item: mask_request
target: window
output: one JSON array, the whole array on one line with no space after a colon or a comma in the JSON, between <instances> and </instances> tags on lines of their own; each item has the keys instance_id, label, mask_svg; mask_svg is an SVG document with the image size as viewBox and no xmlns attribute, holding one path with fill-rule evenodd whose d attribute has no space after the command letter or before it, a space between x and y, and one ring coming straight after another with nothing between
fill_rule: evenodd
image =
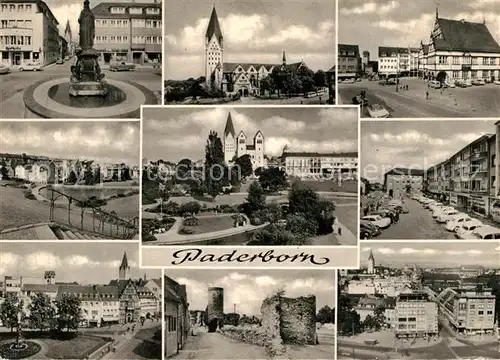
<instances>
[{"instance_id":1,"label":"window","mask_svg":"<svg viewBox=\"0 0 500 360\"><path fill-rule=\"evenodd\" d=\"M142 8L138 7L131 7L133 8L129 8L129 13L132 14L142 14Z\"/></svg>"},{"instance_id":2,"label":"window","mask_svg":"<svg viewBox=\"0 0 500 360\"><path fill-rule=\"evenodd\" d=\"M147 8L146 11L147 14L157 15L160 14L160 9L158 8Z\"/></svg>"},{"instance_id":3,"label":"window","mask_svg":"<svg viewBox=\"0 0 500 360\"><path fill-rule=\"evenodd\" d=\"M112 14L124 14L125 12L125 8L123 7L111 7L110 11L111 11Z\"/></svg>"}]
</instances>

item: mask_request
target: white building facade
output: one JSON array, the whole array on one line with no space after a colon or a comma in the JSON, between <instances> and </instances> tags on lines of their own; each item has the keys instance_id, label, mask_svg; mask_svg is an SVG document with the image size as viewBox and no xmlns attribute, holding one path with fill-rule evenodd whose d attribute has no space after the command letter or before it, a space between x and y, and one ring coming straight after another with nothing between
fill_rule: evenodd
<instances>
[{"instance_id":1,"label":"white building facade","mask_svg":"<svg viewBox=\"0 0 500 360\"><path fill-rule=\"evenodd\" d=\"M45 2L41 1L30 1L2 0L0 7L0 50L2 63L10 67L18 67L26 63L32 62L44 65L53 63L59 58L59 33L57 20Z\"/></svg>"}]
</instances>

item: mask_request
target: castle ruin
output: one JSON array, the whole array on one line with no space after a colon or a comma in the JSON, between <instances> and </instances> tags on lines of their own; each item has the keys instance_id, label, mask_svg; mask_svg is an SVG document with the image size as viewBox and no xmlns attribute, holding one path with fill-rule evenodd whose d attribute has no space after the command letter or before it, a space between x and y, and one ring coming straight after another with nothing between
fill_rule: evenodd
<instances>
[{"instance_id":1,"label":"castle ruin","mask_svg":"<svg viewBox=\"0 0 500 360\"><path fill-rule=\"evenodd\" d=\"M223 326L224 312L224 289L219 287L210 287L208 290L208 304L206 312L207 312L207 320L208 332L215 332Z\"/></svg>"}]
</instances>

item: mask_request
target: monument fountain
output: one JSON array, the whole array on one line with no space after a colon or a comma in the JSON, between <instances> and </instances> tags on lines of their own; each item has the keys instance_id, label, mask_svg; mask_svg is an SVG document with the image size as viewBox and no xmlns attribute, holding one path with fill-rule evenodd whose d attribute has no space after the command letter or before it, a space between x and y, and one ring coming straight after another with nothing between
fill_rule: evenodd
<instances>
[{"instance_id":1,"label":"monument fountain","mask_svg":"<svg viewBox=\"0 0 500 360\"><path fill-rule=\"evenodd\" d=\"M99 64L99 52L94 49L95 29L95 17L89 5L89 0L84 0L83 7L79 19L79 45L76 51L76 59L75 64L71 66L71 74L69 78L59 78L40 81L31 86L25 91L23 96L25 107L25 118L56 118L60 119L73 118L140 118L140 105L154 105L158 103L156 96L152 91L141 85L131 81L123 81L111 79L105 80ZM162 86L160 79L158 89Z\"/></svg>"},{"instance_id":2,"label":"monument fountain","mask_svg":"<svg viewBox=\"0 0 500 360\"><path fill-rule=\"evenodd\" d=\"M17 317L16 332L16 340L5 344L0 347L0 352L1 358L10 359L21 359L33 356L41 350L41 346L34 342L25 340L22 336L22 312L18 311Z\"/></svg>"}]
</instances>

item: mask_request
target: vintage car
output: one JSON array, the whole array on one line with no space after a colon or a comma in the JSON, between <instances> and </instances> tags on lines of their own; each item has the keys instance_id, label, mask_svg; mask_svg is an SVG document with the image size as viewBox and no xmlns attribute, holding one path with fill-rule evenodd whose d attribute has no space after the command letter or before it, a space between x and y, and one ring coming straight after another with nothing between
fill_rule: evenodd
<instances>
[{"instance_id":1,"label":"vintage car","mask_svg":"<svg viewBox=\"0 0 500 360\"><path fill-rule=\"evenodd\" d=\"M381 233L380 228L369 221L360 220L360 239L370 239L380 235Z\"/></svg>"},{"instance_id":2,"label":"vintage car","mask_svg":"<svg viewBox=\"0 0 500 360\"><path fill-rule=\"evenodd\" d=\"M6 74L10 72L10 68L6 65L2 63L0 63L0 74Z\"/></svg>"},{"instance_id":3,"label":"vintage car","mask_svg":"<svg viewBox=\"0 0 500 360\"><path fill-rule=\"evenodd\" d=\"M135 64L122 61L119 61L115 62L111 62L109 68L110 71L134 71L135 69Z\"/></svg>"},{"instance_id":4,"label":"vintage car","mask_svg":"<svg viewBox=\"0 0 500 360\"><path fill-rule=\"evenodd\" d=\"M390 115L388 111L383 105L379 104L373 104L369 106L368 106L367 110L370 117L373 118L388 118L389 116Z\"/></svg>"},{"instance_id":5,"label":"vintage car","mask_svg":"<svg viewBox=\"0 0 500 360\"><path fill-rule=\"evenodd\" d=\"M360 220L363 220L368 221L374 225L375 225L382 229L388 228L391 224L391 219L389 218L383 218L382 216L375 214L376 215L371 215L365 216Z\"/></svg>"},{"instance_id":6,"label":"vintage car","mask_svg":"<svg viewBox=\"0 0 500 360\"><path fill-rule=\"evenodd\" d=\"M38 63L27 63L20 65L19 68L20 71L41 71L42 69L40 64Z\"/></svg>"}]
</instances>

